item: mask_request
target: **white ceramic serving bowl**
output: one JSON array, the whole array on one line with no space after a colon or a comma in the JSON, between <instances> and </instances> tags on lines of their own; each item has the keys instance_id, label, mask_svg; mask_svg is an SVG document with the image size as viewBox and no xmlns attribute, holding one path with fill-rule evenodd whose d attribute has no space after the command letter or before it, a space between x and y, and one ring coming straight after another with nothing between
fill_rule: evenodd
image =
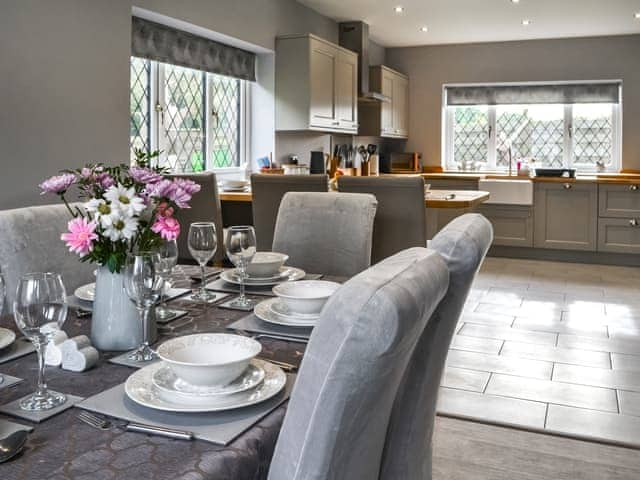
<instances>
[{"instance_id":1,"label":"white ceramic serving bowl","mask_svg":"<svg viewBox=\"0 0 640 480\"><path fill-rule=\"evenodd\" d=\"M288 255L275 252L256 252L251 262L246 268L246 272L249 277L266 278L276 276L283 265L288 259Z\"/></svg>"},{"instance_id":2,"label":"white ceramic serving bowl","mask_svg":"<svg viewBox=\"0 0 640 480\"><path fill-rule=\"evenodd\" d=\"M196 334L175 338L161 344L157 351L158 355L173 371L180 378L190 384L198 386L220 386L228 384L239 376L247 367L250 361L260 353L262 347L259 342L250 338L238 335L205 333L206 334Z\"/></svg>"},{"instance_id":3,"label":"white ceramic serving bowl","mask_svg":"<svg viewBox=\"0 0 640 480\"><path fill-rule=\"evenodd\" d=\"M305 280L293 282L286 282L275 286L272 290L281 300L292 313L309 314L315 314L319 313L326 302L329 298L341 285L334 282L318 280Z\"/></svg>"},{"instance_id":4,"label":"white ceramic serving bowl","mask_svg":"<svg viewBox=\"0 0 640 480\"><path fill-rule=\"evenodd\" d=\"M223 187L232 188L241 188L245 187L249 185L249 182L246 180L242 180L226 179L222 181L222 183Z\"/></svg>"}]
</instances>

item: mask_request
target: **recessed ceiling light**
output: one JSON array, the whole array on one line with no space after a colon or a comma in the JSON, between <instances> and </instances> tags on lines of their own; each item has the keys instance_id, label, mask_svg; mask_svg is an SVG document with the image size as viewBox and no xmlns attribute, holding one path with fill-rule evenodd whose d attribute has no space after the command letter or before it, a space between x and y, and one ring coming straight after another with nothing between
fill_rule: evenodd
<instances>
[{"instance_id":1,"label":"recessed ceiling light","mask_svg":"<svg viewBox=\"0 0 640 480\"><path fill-rule=\"evenodd\" d=\"M523 26L529 26L531 24L531 20L527 19L523 19L521 23L522 23Z\"/></svg>"},{"instance_id":2,"label":"recessed ceiling light","mask_svg":"<svg viewBox=\"0 0 640 480\"><path fill-rule=\"evenodd\" d=\"M640 12L636 12L634 15L634 16L636 19L640 19Z\"/></svg>"},{"instance_id":3,"label":"recessed ceiling light","mask_svg":"<svg viewBox=\"0 0 640 480\"><path fill-rule=\"evenodd\" d=\"M428 27L424 26L420 28L420 31L423 32L428 32Z\"/></svg>"},{"instance_id":4,"label":"recessed ceiling light","mask_svg":"<svg viewBox=\"0 0 640 480\"><path fill-rule=\"evenodd\" d=\"M520 2L520 0L511 0L511 4L512 3L516 4Z\"/></svg>"},{"instance_id":5,"label":"recessed ceiling light","mask_svg":"<svg viewBox=\"0 0 640 480\"><path fill-rule=\"evenodd\" d=\"M395 8L394 6L394 12L397 13L402 13L404 11L404 7L400 6L396 6Z\"/></svg>"}]
</instances>

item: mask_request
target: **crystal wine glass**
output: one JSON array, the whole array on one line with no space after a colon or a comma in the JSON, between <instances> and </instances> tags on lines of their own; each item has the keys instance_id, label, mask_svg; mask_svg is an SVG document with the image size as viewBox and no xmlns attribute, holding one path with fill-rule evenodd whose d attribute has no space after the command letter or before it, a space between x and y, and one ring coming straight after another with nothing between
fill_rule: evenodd
<instances>
[{"instance_id":1,"label":"crystal wine glass","mask_svg":"<svg viewBox=\"0 0 640 480\"><path fill-rule=\"evenodd\" d=\"M43 328L47 323L55 322L60 328L66 319L67 313L66 292L60 275L55 273L30 273L23 276L18 283L16 297L13 304L15 321L17 326L22 333L33 342L37 353L38 361L38 382L36 392L20 401L20 409L35 411L49 410L66 402L66 396L62 394L48 390L45 380L45 352L47 344L53 334L52 330Z\"/></svg>"},{"instance_id":2,"label":"crystal wine glass","mask_svg":"<svg viewBox=\"0 0 640 480\"><path fill-rule=\"evenodd\" d=\"M246 268L256 253L256 239L253 227L249 226L234 226L228 229L225 244L227 254L232 263L236 266L238 274L240 286L240 295L229 305L247 309L251 308L255 303L245 297L245 290Z\"/></svg>"},{"instance_id":3,"label":"crystal wine glass","mask_svg":"<svg viewBox=\"0 0 640 480\"><path fill-rule=\"evenodd\" d=\"M206 289L206 285L205 264L214 256L217 249L217 240L215 223L210 222L199 222L190 224L188 236L188 247L191 254L200 266L202 278L199 291L190 297L194 300L204 302L210 302L216 299L216 295Z\"/></svg>"},{"instance_id":4,"label":"crystal wine glass","mask_svg":"<svg viewBox=\"0 0 640 480\"><path fill-rule=\"evenodd\" d=\"M178 314L174 309L167 308L165 291L167 286L169 285L169 281L173 268L177 265L178 259L178 248L176 240L167 241L159 248L160 261L157 267L158 273L162 277L164 286L165 288L162 289L160 303L155 310L156 317L163 320L169 319L174 317Z\"/></svg>"},{"instance_id":5,"label":"crystal wine glass","mask_svg":"<svg viewBox=\"0 0 640 480\"><path fill-rule=\"evenodd\" d=\"M159 300L163 286L163 279L159 272L158 266L161 262L159 252L138 252L127 256L123 274L123 285L127 294L138 310L142 326L142 341L139 347L129 354L129 359L138 362L146 362L154 359L156 354L149 345L149 315L151 307Z\"/></svg>"}]
</instances>

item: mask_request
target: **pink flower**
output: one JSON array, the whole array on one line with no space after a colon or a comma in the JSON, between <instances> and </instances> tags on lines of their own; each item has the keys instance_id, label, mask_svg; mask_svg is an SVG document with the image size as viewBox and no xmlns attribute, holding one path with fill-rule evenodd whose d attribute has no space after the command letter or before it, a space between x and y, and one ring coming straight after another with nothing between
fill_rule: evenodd
<instances>
[{"instance_id":1,"label":"pink flower","mask_svg":"<svg viewBox=\"0 0 640 480\"><path fill-rule=\"evenodd\" d=\"M164 239L168 241L175 240L179 236L180 232L180 225L178 221L173 217L158 216L154 224L151 228L152 231L160 235Z\"/></svg>"},{"instance_id":2,"label":"pink flower","mask_svg":"<svg viewBox=\"0 0 640 480\"><path fill-rule=\"evenodd\" d=\"M67 189L77 181L76 175L68 173L51 177L43 182L39 186L42 190L41 194L50 193L62 194L66 192Z\"/></svg>"},{"instance_id":3,"label":"pink flower","mask_svg":"<svg viewBox=\"0 0 640 480\"><path fill-rule=\"evenodd\" d=\"M196 193L200 191L201 187L200 185L191 180L179 178L173 179L177 187L181 189L191 196Z\"/></svg>"},{"instance_id":4,"label":"pink flower","mask_svg":"<svg viewBox=\"0 0 640 480\"><path fill-rule=\"evenodd\" d=\"M159 174L149 168L134 166L129 169L129 173L131 177L134 181L138 183L151 184L157 183L163 179L162 175Z\"/></svg>"},{"instance_id":5,"label":"pink flower","mask_svg":"<svg viewBox=\"0 0 640 480\"><path fill-rule=\"evenodd\" d=\"M115 181L108 173L104 172L105 173L99 173L96 177L96 182L105 190L115 185Z\"/></svg>"},{"instance_id":6,"label":"pink flower","mask_svg":"<svg viewBox=\"0 0 640 480\"><path fill-rule=\"evenodd\" d=\"M68 226L69 232L61 234L61 239L65 241L71 252L74 252L81 256L85 256L93 250L93 241L99 238L95 231L97 225L94 221L88 222L85 218L77 217L68 222Z\"/></svg>"},{"instance_id":7,"label":"pink flower","mask_svg":"<svg viewBox=\"0 0 640 480\"><path fill-rule=\"evenodd\" d=\"M165 198L176 204L180 208L189 208L189 203L192 197L192 194L200 190L200 185L188 180L180 179L170 180L164 179L159 182L150 186L148 190L149 196L159 198Z\"/></svg>"},{"instance_id":8,"label":"pink flower","mask_svg":"<svg viewBox=\"0 0 640 480\"><path fill-rule=\"evenodd\" d=\"M163 202L158 205L157 209L158 215L165 217L172 217L174 213L174 210L172 206L171 208L167 202Z\"/></svg>"}]
</instances>

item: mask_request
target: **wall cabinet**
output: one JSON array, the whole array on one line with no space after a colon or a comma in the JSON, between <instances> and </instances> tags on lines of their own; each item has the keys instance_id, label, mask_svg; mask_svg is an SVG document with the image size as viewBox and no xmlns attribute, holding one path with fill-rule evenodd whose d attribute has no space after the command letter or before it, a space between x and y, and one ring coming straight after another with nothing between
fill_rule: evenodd
<instances>
[{"instance_id":1,"label":"wall cabinet","mask_svg":"<svg viewBox=\"0 0 640 480\"><path fill-rule=\"evenodd\" d=\"M492 224L494 236L493 245L513 246L524 247L533 247L534 232L533 227L533 210L532 206L514 205L485 204L478 207L477 212L483 214Z\"/></svg>"},{"instance_id":2,"label":"wall cabinet","mask_svg":"<svg viewBox=\"0 0 640 480\"><path fill-rule=\"evenodd\" d=\"M541 248L595 251L597 240L597 184L541 182L535 185L534 196L534 247Z\"/></svg>"},{"instance_id":3,"label":"wall cabinet","mask_svg":"<svg viewBox=\"0 0 640 480\"><path fill-rule=\"evenodd\" d=\"M370 89L375 92L380 93L389 98L388 102L369 101L360 103L361 125L358 134L368 136L377 136L389 138L407 138L409 131L409 77L384 66L372 66L370 70Z\"/></svg>"},{"instance_id":4,"label":"wall cabinet","mask_svg":"<svg viewBox=\"0 0 640 480\"><path fill-rule=\"evenodd\" d=\"M355 134L358 130L358 119L357 54L313 35L279 37L276 41L276 131L302 131L309 130Z\"/></svg>"}]
</instances>

